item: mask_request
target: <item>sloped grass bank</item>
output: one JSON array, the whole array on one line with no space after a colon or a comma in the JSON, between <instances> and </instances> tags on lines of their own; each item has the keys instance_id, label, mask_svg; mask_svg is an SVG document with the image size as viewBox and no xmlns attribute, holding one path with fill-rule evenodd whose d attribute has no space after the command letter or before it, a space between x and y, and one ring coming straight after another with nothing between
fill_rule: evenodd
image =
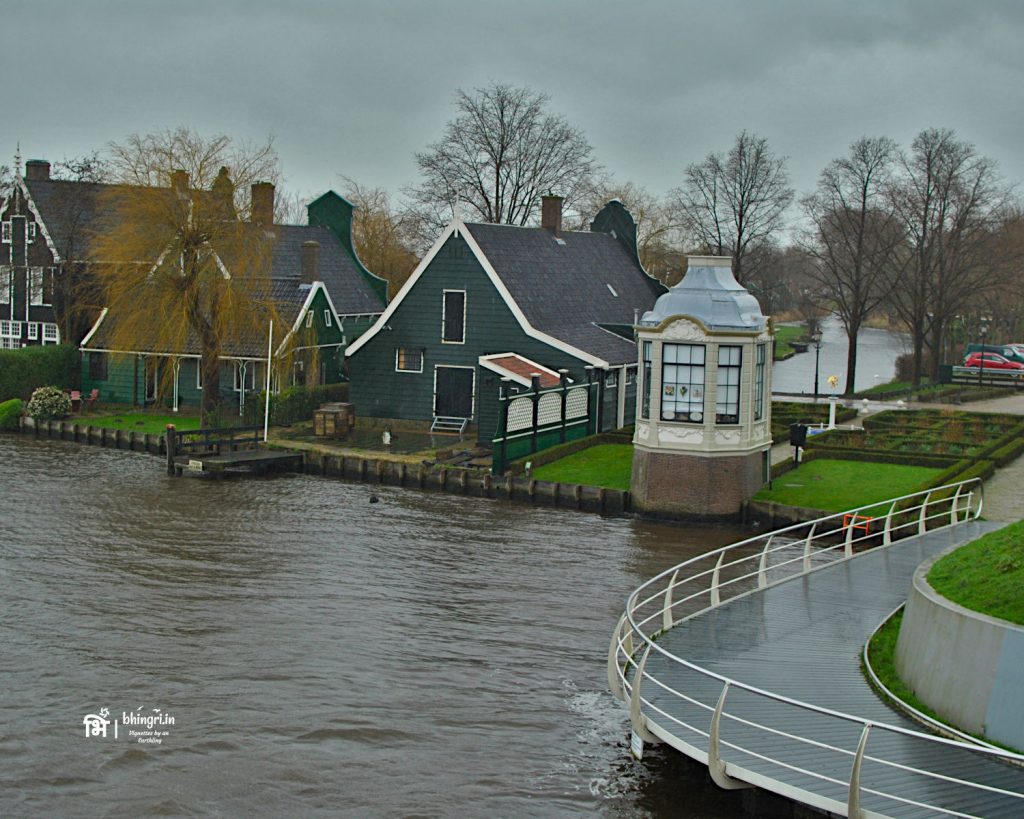
<instances>
[{"instance_id":1,"label":"sloped grass bank","mask_svg":"<svg viewBox=\"0 0 1024 819\"><path fill-rule=\"evenodd\" d=\"M633 448L631 444L599 444L568 456L550 464L536 468L532 475L539 480L570 484L576 484L624 490L628 491L630 487Z\"/></svg>"},{"instance_id":2,"label":"sloped grass bank","mask_svg":"<svg viewBox=\"0 0 1024 819\"><path fill-rule=\"evenodd\" d=\"M179 431L200 429L200 420L199 416L179 415L162 415L134 412L92 416L82 416L71 419L72 424L117 430L134 431L138 433L163 434L168 424L174 424Z\"/></svg>"},{"instance_id":3,"label":"sloped grass bank","mask_svg":"<svg viewBox=\"0 0 1024 819\"><path fill-rule=\"evenodd\" d=\"M934 564L928 575L928 581L934 590L951 601L969 609L1019 625L1024 625L1024 521L1019 521L995 532L991 532L945 556Z\"/></svg>"}]
</instances>

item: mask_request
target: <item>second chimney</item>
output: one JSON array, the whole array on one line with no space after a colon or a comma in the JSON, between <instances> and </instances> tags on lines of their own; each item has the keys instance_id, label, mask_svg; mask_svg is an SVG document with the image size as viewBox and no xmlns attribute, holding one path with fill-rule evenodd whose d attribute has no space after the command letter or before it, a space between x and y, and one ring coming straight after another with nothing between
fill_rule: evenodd
<instances>
[{"instance_id":1,"label":"second chimney","mask_svg":"<svg viewBox=\"0 0 1024 819\"><path fill-rule=\"evenodd\" d=\"M301 247L301 283L306 284L311 284L315 281L319 280L319 258L320 246L319 242L310 240L303 243Z\"/></svg>"},{"instance_id":2,"label":"second chimney","mask_svg":"<svg viewBox=\"0 0 1024 819\"><path fill-rule=\"evenodd\" d=\"M35 180L49 180L50 176L50 164L47 160L32 159L25 162L25 179L30 181Z\"/></svg>"},{"instance_id":3,"label":"second chimney","mask_svg":"<svg viewBox=\"0 0 1024 819\"><path fill-rule=\"evenodd\" d=\"M561 237L562 217L562 209L564 197L552 195L542 195L541 227L552 232L557 237Z\"/></svg>"},{"instance_id":4,"label":"second chimney","mask_svg":"<svg viewBox=\"0 0 1024 819\"><path fill-rule=\"evenodd\" d=\"M273 222L275 186L269 182L257 182L251 185L251 222L258 225L271 226Z\"/></svg>"}]
</instances>

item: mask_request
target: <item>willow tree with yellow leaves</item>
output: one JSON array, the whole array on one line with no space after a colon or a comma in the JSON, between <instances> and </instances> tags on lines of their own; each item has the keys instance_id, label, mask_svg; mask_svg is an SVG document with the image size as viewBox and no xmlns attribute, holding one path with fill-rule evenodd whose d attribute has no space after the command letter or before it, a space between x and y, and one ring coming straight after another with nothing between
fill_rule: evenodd
<instances>
[{"instance_id":1,"label":"willow tree with yellow leaves","mask_svg":"<svg viewBox=\"0 0 1024 819\"><path fill-rule=\"evenodd\" d=\"M269 321L277 315L271 276L273 245L273 185L279 176L278 161L271 141L258 145L234 142L224 135L206 139L184 128L140 136L108 146L110 179L97 203L103 218L90 247L94 273L106 297L109 347L120 351L147 350L171 355L198 347L201 356L203 424L216 416L220 398L220 361L223 351L257 335L265 339Z\"/></svg>"}]
</instances>

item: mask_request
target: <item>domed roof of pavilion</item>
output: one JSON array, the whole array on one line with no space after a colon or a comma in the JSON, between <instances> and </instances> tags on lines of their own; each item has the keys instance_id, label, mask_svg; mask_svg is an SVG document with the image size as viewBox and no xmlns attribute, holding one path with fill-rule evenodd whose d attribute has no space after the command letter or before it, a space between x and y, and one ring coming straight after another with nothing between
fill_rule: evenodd
<instances>
[{"instance_id":1,"label":"domed roof of pavilion","mask_svg":"<svg viewBox=\"0 0 1024 819\"><path fill-rule=\"evenodd\" d=\"M687 273L680 282L658 298L653 309L643 315L640 324L644 326L656 326L669 317L683 316L699 320L710 330L725 330L758 331L765 329L767 318L763 314L756 298L736 281L732 273L730 257L702 256L689 256Z\"/></svg>"}]
</instances>

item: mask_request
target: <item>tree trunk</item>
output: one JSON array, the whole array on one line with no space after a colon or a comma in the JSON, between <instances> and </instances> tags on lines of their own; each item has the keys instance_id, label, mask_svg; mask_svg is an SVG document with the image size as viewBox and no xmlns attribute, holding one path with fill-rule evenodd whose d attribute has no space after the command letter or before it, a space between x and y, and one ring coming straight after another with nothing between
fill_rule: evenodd
<instances>
[{"instance_id":1,"label":"tree trunk","mask_svg":"<svg viewBox=\"0 0 1024 819\"><path fill-rule=\"evenodd\" d=\"M204 349L200 364L202 371L203 383L201 409L201 424L204 428L215 425L220 404L220 362L215 350Z\"/></svg>"},{"instance_id":2,"label":"tree trunk","mask_svg":"<svg viewBox=\"0 0 1024 819\"><path fill-rule=\"evenodd\" d=\"M857 341L859 333L859 323L854 323L847 327L848 346L846 379L843 396L852 396L855 392L855 382L858 350L857 345Z\"/></svg>"}]
</instances>

